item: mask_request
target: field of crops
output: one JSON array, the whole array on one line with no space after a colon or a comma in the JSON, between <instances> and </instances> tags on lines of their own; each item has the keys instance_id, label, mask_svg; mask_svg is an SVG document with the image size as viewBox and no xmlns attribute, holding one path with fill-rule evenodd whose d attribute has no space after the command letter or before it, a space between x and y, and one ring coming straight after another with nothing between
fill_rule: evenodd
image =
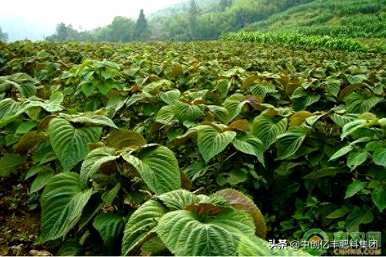
<instances>
[{"instance_id":1,"label":"field of crops","mask_svg":"<svg viewBox=\"0 0 386 257\"><path fill-rule=\"evenodd\" d=\"M299 240L313 228L332 236L332 232L386 231L386 56L380 54L338 51L307 50L251 43L220 42L129 44L64 44L20 42L0 45L0 186L28 185L27 203L13 203L10 195L15 189L0 193L0 221L17 214L10 206L21 204L28 205L30 212L40 214L40 232L35 244L28 249L45 249L57 255L101 255L271 255L332 253L327 250L320 251L270 248L269 239ZM10 247L14 242L8 241L3 230L0 247ZM28 237L14 244L36 240Z\"/></svg>"}]
</instances>

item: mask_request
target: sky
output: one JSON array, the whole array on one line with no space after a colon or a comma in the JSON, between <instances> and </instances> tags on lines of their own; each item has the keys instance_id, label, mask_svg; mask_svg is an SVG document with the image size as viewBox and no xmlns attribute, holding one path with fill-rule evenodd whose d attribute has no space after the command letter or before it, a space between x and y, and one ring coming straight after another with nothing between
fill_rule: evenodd
<instances>
[{"instance_id":1,"label":"sky","mask_svg":"<svg viewBox=\"0 0 386 257\"><path fill-rule=\"evenodd\" d=\"M63 22L67 24L72 24L75 28L83 30L91 29L109 24L115 16L121 16L130 17L136 20L140 9L144 9L147 16L156 11L177 3L181 3L183 0L1 0L0 17L0 26L2 30L8 33L11 40L19 39L24 36L31 39L35 39L40 36L47 36L50 32L54 32L56 24Z\"/></svg>"}]
</instances>

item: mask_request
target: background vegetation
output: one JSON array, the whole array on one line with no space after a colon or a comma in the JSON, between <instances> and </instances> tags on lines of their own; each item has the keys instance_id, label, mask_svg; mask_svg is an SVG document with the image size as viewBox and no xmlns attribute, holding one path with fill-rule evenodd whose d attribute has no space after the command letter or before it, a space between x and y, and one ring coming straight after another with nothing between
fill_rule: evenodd
<instances>
[{"instance_id":1,"label":"background vegetation","mask_svg":"<svg viewBox=\"0 0 386 257\"><path fill-rule=\"evenodd\" d=\"M147 19L142 12L139 17L137 22L123 17L116 17L110 25L91 31L78 32L69 25L59 24L55 35L48 37L49 40L60 41L72 40L79 41L104 41L121 42L151 40L198 40L217 39L224 33L242 30L251 31L260 31L299 32L303 34L354 37L371 37L384 38L386 19L386 2L382 0L347 0L337 1L329 0L325 1L315 0L227 0L216 1L192 0L179 5L157 12Z\"/></svg>"}]
</instances>

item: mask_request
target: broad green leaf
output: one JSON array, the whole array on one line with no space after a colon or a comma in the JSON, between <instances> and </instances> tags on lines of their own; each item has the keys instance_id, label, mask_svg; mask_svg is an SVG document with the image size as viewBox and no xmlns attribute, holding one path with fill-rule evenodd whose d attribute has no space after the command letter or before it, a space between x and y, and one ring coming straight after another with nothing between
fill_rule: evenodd
<instances>
[{"instance_id":1,"label":"broad green leaf","mask_svg":"<svg viewBox=\"0 0 386 257\"><path fill-rule=\"evenodd\" d=\"M155 119L156 121L156 122L167 125L178 121L175 116L175 106L173 105L168 105L163 107L158 111L158 112Z\"/></svg>"},{"instance_id":2,"label":"broad green leaf","mask_svg":"<svg viewBox=\"0 0 386 257\"><path fill-rule=\"evenodd\" d=\"M114 148L104 147L100 147L93 150L86 156L84 161L82 164L80 174L82 181L86 182L96 174L102 166L103 165L107 163L115 160L119 158L119 154L118 156Z\"/></svg>"},{"instance_id":3,"label":"broad green leaf","mask_svg":"<svg viewBox=\"0 0 386 257\"><path fill-rule=\"evenodd\" d=\"M349 145L345 146L340 149L330 157L329 161L333 161L336 160L341 157L347 154L353 150L354 149L352 145Z\"/></svg>"},{"instance_id":4,"label":"broad green leaf","mask_svg":"<svg viewBox=\"0 0 386 257\"><path fill-rule=\"evenodd\" d=\"M207 107L211 113L213 113L218 120L225 124L227 123L229 115L229 111L224 107L215 105L208 105Z\"/></svg>"},{"instance_id":5,"label":"broad green leaf","mask_svg":"<svg viewBox=\"0 0 386 257\"><path fill-rule=\"evenodd\" d=\"M40 107L44 109L46 111L52 113L61 111L63 108L61 104L62 104L64 98L63 93L62 93L58 91L54 93L53 93L50 98L49 100L44 101L38 98L34 97L29 98L27 102L26 101L27 105L24 107L26 111L27 110L34 107Z\"/></svg>"},{"instance_id":6,"label":"broad green leaf","mask_svg":"<svg viewBox=\"0 0 386 257\"><path fill-rule=\"evenodd\" d=\"M342 207L332 212L328 215L325 217L328 219L337 219L343 217L349 213L350 213L351 209L345 206Z\"/></svg>"},{"instance_id":7,"label":"broad green leaf","mask_svg":"<svg viewBox=\"0 0 386 257\"><path fill-rule=\"evenodd\" d=\"M94 126L104 126L118 129L118 128L111 119L103 115L101 115L94 113L80 113L82 114L71 115L65 114L61 114L59 115L72 123L84 124Z\"/></svg>"},{"instance_id":8,"label":"broad green leaf","mask_svg":"<svg viewBox=\"0 0 386 257\"><path fill-rule=\"evenodd\" d=\"M378 148L373 154L373 160L375 164L382 166L386 168L386 148Z\"/></svg>"},{"instance_id":9,"label":"broad green leaf","mask_svg":"<svg viewBox=\"0 0 386 257\"><path fill-rule=\"evenodd\" d=\"M181 94L181 93L178 89L174 89L169 91L160 93L160 96L161 100L165 102L166 104L171 105L175 103L180 98Z\"/></svg>"},{"instance_id":10,"label":"broad green leaf","mask_svg":"<svg viewBox=\"0 0 386 257\"><path fill-rule=\"evenodd\" d=\"M342 130L341 139L343 139L350 135L359 129L364 127L367 125L367 121L365 120L355 120L351 122L350 122L345 125L344 126Z\"/></svg>"},{"instance_id":11,"label":"broad green leaf","mask_svg":"<svg viewBox=\"0 0 386 257\"><path fill-rule=\"evenodd\" d=\"M107 137L106 142L105 142L107 146L112 147L119 149L127 147L136 147L146 145L146 141L142 135L136 132L127 130L128 129L121 129L119 130L115 130L110 133Z\"/></svg>"},{"instance_id":12,"label":"broad green leaf","mask_svg":"<svg viewBox=\"0 0 386 257\"><path fill-rule=\"evenodd\" d=\"M261 140L253 136L249 135L237 135L237 137L233 140L232 144L237 150L246 154L252 155L257 157L258 161L264 166L265 166L264 157L264 153L265 149L264 145L261 141Z\"/></svg>"},{"instance_id":13,"label":"broad green leaf","mask_svg":"<svg viewBox=\"0 0 386 257\"><path fill-rule=\"evenodd\" d=\"M121 184L119 183L118 183L109 191L104 192L101 197L102 201L106 204L112 205L113 202L117 196L121 188Z\"/></svg>"},{"instance_id":14,"label":"broad green leaf","mask_svg":"<svg viewBox=\"0 0 386 257\"><path fill-rule=\"evenodd\" d=\"M372 222L374 218L374 216L370 208L362 207L355 207L349 215L347 216L345 224L347 231L352 232L359 231L360 225L364 224L368 224Z\"/></svg>"},{"instance_id":15,"label":"broad green leaf","mask_svg":"<svg viewBox=\"0 0 386 257\"><path fill-rule=\"evenodd\" d=\"M93 227L97 230L101 237L106 247L109 248L113 247L116 241L120 240L120 237L124 227L124 223L122 217L116 214L108 213L104 213L97 216L96 216L93 222Z\"/></svg>"},{"instance_id":16,"label":"broad green leaf","mask_svg":"<svg viewBox=\"0 0 386 257\"><path fill-rule=\"evenodd\" d=\"M20 155L16 154L6 154L0 158L0 177L8 177L10 174L15 172L18 167L22 165L25 159L25 158Z\"/></svg>"},{"instance_id":17,"label":"broad green leaf","mask_svg":"<svg viewBox=\"0 0 386 257\"><path fill-rule=\"evenodd\" d=\"M365 96L354 92L348 96L344 99L346 103L346 108L349 113L362 113L371 111L377 104L385 100L384 99L383 97L373 96Z\"/></svg>"},{"instance_id":18,"label":"broad green leaf","mask_svg":"<svg viewBox=\"0 0 386 257\"><path fill-rule=\"evenodd\" d=\"M386 191L384 187L379 187L381 188L376 188L372 193L372 200L377 208L378 208L381 213L386 209Z\"/></svg>"},{"instance_id":19,"label":"broad green leaf","mask_svg":"<svg viewBox=\"0 0 386 257\"><path fill-rule=\"evenodd\" d=\"M361 83L368 79L368 77L367 76L362 74L357 74L359 75L355 75L347 76L347 80L348 80L351 85L352 83L352 85Z\"/></svg>"},{"instance_id":20,"label":"broad green leaf","mask_svg":"<svg viewBox=\"0 0 386 257\"><path fill-rule=\"evenodd\" d=\"M256 233L259 237L264 238L266 237L267 229L264 217L261 212L259 208L255 205L253 201L242 193L236 190L232 189L224 189L214 194L222 197L233 207L237 209L246 211L253 217L255 224L256 229Z\"/></svg>"},{"instance_id":21,"label":"broad green leaf","mask_svg":"<svg viewBox=\"0 0 386 257\"><path fill-rule=\"evenodd\" d=\"M126 225L124 230L124 234L122 242L122 255L127 255L137 247L141 245L148 237L150 234L154 233L154 229L157 225L159 220L166 212L163 206L159 203L153 200L150 200L145 203L132 214L129 219Z\"/></svg>"},{"instance_id":22,"label":"broad green leaf","mask_svg":"<svg viewBox=\"0 0 386 257\"><path fill-rule=\"evenodd\" d=\"M199 202L199 198L197 196L190 192L186 190L182 189L178 190L172 191L171 192L165 193L157 197L157 198L161 200L162 202L168 209L173 210L181 210L185 208L185 207Z\"/></svg>"},{"instance_id":23,"label":"broad green leaf","mask_svg":"<svg viewBox=\"0 0 386 257\"><path fill-rule=\"evenodd\" d=\"M56 254L58 256L77 256L81 255L82 249L82 247L78 242L70 240L63 243L60 248Z\"/></svg>"},{"instance_id":24,"label":"broad green leaf","mask_svg":"<svg viewBox=\"0 0 386 257\"><path fill-rule=\"evenodd\" d=\"M282 118L272 117L263 114L263 115L258 116L253 122L252 128L253 134L259 138L264 144L265 145L265 149L268 149L272 144L276 142L278 136L286 132L288 122L287 118Z\"/></svg>"},{"instance_id":25,"label":"broad green leaf","mask_svg":"<svg viewBox=\"0 0 386 257\"><path fill-rule=\"evenodd\" d=\"M178 162L173 152L169 149L163 146L160 146L154 149L147 149L140 153L138 157L136 157L130 154L123 154L122 157L137 170L146 184L149 188L151 190L157 194L165 193L171 191L181 188L181 177Z\"/></svg>"},{"instance_id":26,"label":"broad green leaf","mask_svg":"<svg viewBox=\"0 0 386 257\"><path fill-rule=\"evenodd\" d=\"M35 95L37 90L36 86L38 83L38 81L27 74L25 73L14 73L14 74L7 76L1 76L0 79L0 89L6 89L8 90L12 88L16 89L20 94L21 96L25 97L29 97ZM1 94L2 90L0 90Z\"/></svg>"},{"instance_id":27,"label":"broad green leaf","mask_svg":"<svg viewBox=\"0 0 386 257\"><path fill-rule=\"evenodd\" d=\"M35 121L26 121L22 123L18 126L18 127L15 133L18 134L24 134L28 133L31 129L35 128L37 124L36 123Z\"/></svg>"},{"instance_id":28,"label":"broad green leaf","mask_svg":"<svg viewBox=\"0 0 386 257\"><path fill-rule=\"evenodd\" d=\"M264 240L257 237L249 237L242 235L240 237L240 243L239 243L237 251L239 256L272 256L272 252L270 246L269 248L269 243Z\"/></svg>"},{"instance_id":29,"label":"broad green leaf","mask_svg":"<svg viewBox=\"0 0 386 257\"><path fill-rule=\"evenodd\" d=\"M227 256L236 254L239 240L239 234L243 234L246 236L253 236L255 230L252 218L246 213L241 211L229 210L212 217L209 217L205 220L199 219L195 213L185 210L180 210L167 213L160 219L156 231L158 235L166 246L174 255L183 256Z\"/></svg>"},{"instance_id":30,"label":"broad green leaf","mask_svg":"<svg viewBox=\"0 0 386 257\"><path fill-rule=\"evenodd\" d=\"M360 151L356 152L350 152L347 159L347 166L352 170L356 169L357 167L361 165L367 160L368 156L368 152L366 151Z\"/></svg>"},{"instance_id":31,"label":"broad green leaf","mask_svg":"<svg viewBox=\"0 0 386 257\"><path fill-rule=\"evenodd\" d=\"M69 171L81 161L82 161L89 151L88 144L95 143L97 142L101 134L101 128L90 127L84 128L76 128L68 121L62 118L54 118L49 125L48 132L50 141L54 151L61 163L64 171Z\"/></svg>"},{"instance_id":32,"label":"broad green leaf","mask_svg":"<svg viewBox=\"0 0 386 257\"><path fill-rule=\"evenodd\" d=\"M174 105L173 110L176 118L181 122L190 121L194 121L201 117L204 114L199 106L195 105L193 105L177 101Z\"/></svg>"},{"instance_id":33,"label":"broad green leaf","mask_svg":"<svg viewBox=\"0 0 386 257\"><path fill-rule=\"evenodd\" d=\"M245 96L244 96L240 94L236 94L231 96L224 101L223 105L228 111L228 116L225 121L225 124L227 124L233 120L238 116L239 116L243 109L244 105L245 105L249 102L245 100Z\"/></svg>"},{"instance_id":34,"label":"broad green leaf","mask_svg":"<svg viewBox=\"0 0 386 257\"><path fill-rule=\"evenodd\" d=\"M305 129L299 128L298 129L294 129L287 132L277 137L278 140L277 145L278 151L277 155L278 155L277 159L280 160L284 160L289 158L296 154L296 153L299 149L303 143L304 139L305 141L307 131Z\"/></svg>"},{"instance_id":35,"label":"broad green leaf","mask_svg":"<svg viewBox=\"0 0 386 257\"><path fill-rule=\"evenodd\" d=\"M197 136L198 134L197 141L199 151L203 158L207 163L214 157L220 153L225 150L225 149L235 138L237 133L233 131L229 131L219 132L214 128L210 126L203 126L198 131Z\"/></svg>"},{"instance_id":36,"label":"broad green leaf","mask_svg":"<svg viewBox=\"0 0 386 257\"><path fill-rule=\"evenodd\" d=\"M65 237L68 232L77 224L82 214L83 209L92 195L92 189L85 188L85 186L81 181L78 174L69 172L64 172L52 177L48 182L41 197L41 206L42 210L41 223L41 230L40 241L45 242Z\"/></svg>"},{"instance_id":37,"label":"broad green leaf","mask_svg":"<svg viewBox=\"0 0 386 257\"><path fill-rule=\"evenodd\" d=\"M51 169L46 169L40 172L39 173L31 184L30 193L34 193L39 191L44 188L47 183L49 182L50 178L54 176L55 174L53 170Z\"/></svg>"},{"instance_id":38,"label":"broad green leaf","mask_svg":"<svg viewBox=\"0 0 386 257\"><path fill-rule=\"evenodd\" d=\"M345 195L345 199L350 198L356 194L361 191L366 187L366 183L358 180L355 180L347 187Z\"/></svg>"}]
</instances>

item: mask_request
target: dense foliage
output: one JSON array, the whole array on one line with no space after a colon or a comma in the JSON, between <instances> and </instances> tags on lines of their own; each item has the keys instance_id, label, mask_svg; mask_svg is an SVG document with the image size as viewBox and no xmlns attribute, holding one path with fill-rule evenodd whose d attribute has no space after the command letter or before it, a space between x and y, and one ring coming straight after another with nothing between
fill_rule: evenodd
<instances>
[{"instance_id":1,"label":"dense foliage","mask_svg":"<svg viewBox=\"0 0 386 257\"><path fill-rule=\"evenodd\" d=\"M356 38L358 37L385 38L386 34L386 0L344 0L340 1L332 0L323 1L317 0L197 0L186 0L181 4L171 7L152 15L147 23L142 12L137 22L149 25L139 35L135 28L135 22L128 18L116 17L110 25L90 31L78 32L70 26L60 24L55 35L48 37L48 39L58 41L104 41L121 42L151 40L180 40L178 41L217 39L223 33L240 31L238 30L255 31L294 32L309 35L336 36ZM385 40L381 43L385 45Z\"/></svg>"},{"instance_id":2,"label":"dense foliage","mask_svg":"<svg viewBox=\"0 0 386 257\"><path fill-rule=\"evenodd\" d=\"M318 228L330 233L338 231L385 231L386 187L386 88L386 59L384 55L370 53L309 51L248 43L217 42L176 44L65 44L18 42L0 46L0 177L21 177L31 182L30 191L31 202L38 201L41 209L41 231L39 242L64 255L84 254L199 255L268 255L304 254L290 249L286 252L269 249L265 238L299 239L312 228Z\"/></svg>"},{"instance_id":3,"label":"dense foliage","mask_svg":"<svg viewBox=\"0 0 386 257\"><path fill-rule=\"evenodd\" d=\"M80 32L74 29L71 25L59 24L56 33L46 39L54 41L101 41L121 42L151 40L179 40L181 41L205 39L217 39L223 32L234 31L238 31L246 25L258 21L268 18L272 14L279 12L300 4L310 2L311 0L226 0L220 1L216 0L186 0L181 4L162 11L151 16L148 23L148 28L145 28L140 34L132 27L135 22L130 19L121 17L116 17L110 25L93 30ZM142 12L137 21L143 24L147 22ZM126 30L122 29L126 26Z\"/></svg>"},{"instance_id":4,"label":"dense foliage","mask_svg":"<svg viewBox=\"0 0 386 257\"><path fill-rule=\"evenodd\" d=\"M287 46L296 48L298 47L314 49L318 49L322 48L325 49L340 50L353 51L386 53L386 46L384 40L370 39L365 40L361 39L362 40L346 37L339 37L312 35L306 35L301 33L291 32L236 32L232 33L227 33L222 36L222 39L231 41L252 42L268 44L283 44Z\"/></svg>"},{"instance_id":5,"label":"dense foliage","mask_svg":"<svg viewBox=\"0 0 386 257\"><path fill-rule=\"evenodd\" d=\"M372 37L385 38L386 34L386 1L382 0L344 0L340 1L332 0L326 0L322 1L314 1L301 5L296 6L283 12L277 13L264 20L251 24L246 27L247 30L280 31L286 31L299 32L312 35L320 35L358 37Z\"/></svg>"}]
</instances>

